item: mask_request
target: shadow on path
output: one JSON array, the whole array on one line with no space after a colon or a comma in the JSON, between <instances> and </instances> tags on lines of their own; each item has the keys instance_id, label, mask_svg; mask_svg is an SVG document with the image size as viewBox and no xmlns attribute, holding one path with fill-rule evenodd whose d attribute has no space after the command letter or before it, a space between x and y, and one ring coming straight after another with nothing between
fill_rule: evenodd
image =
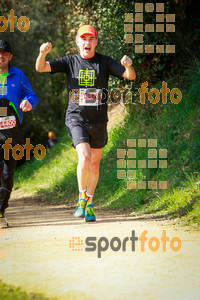
<instances>
[{"instance_id":1,"label":"shadow on path","mask_svg":"<svg viewBox=\"0 0 200 300\"><path fill-rule=\"evenodd\" d=\"M56 225L81 225L86 224L83 218L75 218L73 215L75 206L73 206L62 204L51 204L42 202L40 198L23 195L18 192L19 191L14 191L11 198L9 203L9 207L6 211L6 216L8 220L9 227L28 227ZM107 211L100 208L96 206L95 212L97 219L96 223L92 223L93 226L100 223L126 222L141 221L164 220L167 218L151 215L127 215L114 211Z\"/></svg>"}]
</instances>

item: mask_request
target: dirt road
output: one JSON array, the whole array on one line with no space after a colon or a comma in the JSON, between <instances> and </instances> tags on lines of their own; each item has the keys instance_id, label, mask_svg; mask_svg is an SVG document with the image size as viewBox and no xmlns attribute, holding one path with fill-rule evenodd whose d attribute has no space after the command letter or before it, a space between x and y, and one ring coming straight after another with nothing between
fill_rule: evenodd
<instances>
[{"instance_id":1,"label":"dirt road","mask_svg":"<svg viewBox=\"0 0 200 300\"><path fill-rule=\"evenodd\" d=\"M200 300L200 232L191 231L186 228L181 228L165 220L160 220L119 215L96 210L97 220L96 224L86 224L83 219L77 219L73 217L73 208L62 205L58 206L41 204L27 196L14 192L10 204L7 214L10 226L9 230L0 230L0 278L3 282L17 286L28 292L39 292L50 298L55 297L59 299L110 299L130 299L153 300L160 299ZM170 241L166 241L166 251L162 251L165 242L160 239L165 232ZM141 240L141 235L148 240ZM79 241L81 245L73 245ZM140 240L136 240L137 236Z\"/></svg>"}]
</instances>

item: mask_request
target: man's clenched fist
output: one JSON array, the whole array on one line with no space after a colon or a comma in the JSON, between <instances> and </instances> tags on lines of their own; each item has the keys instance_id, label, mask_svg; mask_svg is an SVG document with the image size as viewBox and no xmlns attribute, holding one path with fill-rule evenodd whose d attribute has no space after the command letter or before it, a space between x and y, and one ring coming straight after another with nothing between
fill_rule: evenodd
<instances>
[{"instance_id":1,"label":"man's clenched fist","mask_svg":"<svg viewBox=\"0 0 200 300\"><path fill-rule=\"evenodd\" d=\"M32 104L27 100L23 100L20 105L20 109L22 109L22 111L30 111L32 108Z\"/></svg>"},{"instance_id":2,"label":"man's clenched fist","mask_svg":"<svg viewBox=\"0 0 200 300\"><path fill-rule=\"evenodd\" d=\"M43 43L40 47L40 52L43 54L47 54L51 51L52 45L51 43L47 42L45 43Z\"/></svg>"},{"instance_id":3,"label":"man's clenched fist","mask_svg":"<svg viewBox=\"0 0 200 300\"><path fill-rule=\"evenodd\" d=\"M132 61L131 58L130 58L126 55L122 57L124 58L121 59L121 62L122 66L126 67L130 67L132 65Z\"/></svg>"}]
</instances>

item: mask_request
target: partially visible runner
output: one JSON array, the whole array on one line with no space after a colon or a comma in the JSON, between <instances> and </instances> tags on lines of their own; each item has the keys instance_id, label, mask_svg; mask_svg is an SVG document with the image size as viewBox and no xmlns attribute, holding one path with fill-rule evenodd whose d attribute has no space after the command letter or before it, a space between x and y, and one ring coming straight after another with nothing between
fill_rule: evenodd
<instances>
[{"instance_id":1,"label":"partially visible runner","mask_svg":"<svg viewBox=\"0 0 200 300\"><path fill-rule=\"evenodd\" d=\"M92 202L99 175L99 167L103 148L107 143L107 92L109 75L113 75L121 79L124 77L130 80L134 80L136 76L132 64L132 60L125 55L121 60L121 64L110 57L94 52L98 42L97 32L91 25L85 25L79 28L76 37L76 43L79 49L79 53L74 55L68 55L52 61L46 61L46 56L50 51L52 47L51 42L43 43L40 47L40 51L36 61L36 70L39 72L49 72L53 73L62 72L66 73L69 99L68 104L68 108L66 114L66 124L69 135L73 141L73 144L78 154L78 158L77 175L79 191L79 199L74 214L75 217L85 217L86 222L96 221Z\"/></svg>"},{"instance_id":2,"label":"partially visible runner","mask_svg":"<svg viewBox=\"0 0 200 300\"><path fill-rule=\"evenodd\" d=\"M0 228L7 227L7 221L4 214L5 210L8 206L8 202L10 197L13 185L13 178L16 165L16 161L12 154L12 149L10 149L8 157L5 156L4 149L2 148L6 141L11 140L10 145L11 148L18 144L23 145L24 140L23 139L20 124L22 121L23 115L22 111L29 111L35 108L38 102L38 98L33 91L27 78L21 70L13 67L9 63L11 60L13 55L9 43L3 40L0 40L0 176L1 180L0 185Z\"/></svg>"},{"instance_id":3,"label":"partially visible runner","mask_svg":"<svg viewBox=\"0 0 200 300\"><path fill-rule=\"evenodd\" d=\"M50 131L48 133L48 137L49 139L47 141L47 151L50 151L52 147L54 147L58 141L58 140L54 132Z\"/></svg>"}]
</instances>

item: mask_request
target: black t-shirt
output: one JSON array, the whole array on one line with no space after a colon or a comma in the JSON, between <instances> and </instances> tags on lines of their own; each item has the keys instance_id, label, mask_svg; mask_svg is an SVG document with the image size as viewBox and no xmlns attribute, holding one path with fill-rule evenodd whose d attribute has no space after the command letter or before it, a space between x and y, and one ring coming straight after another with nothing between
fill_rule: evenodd
<instances>
[{"instance_id":1,"label":"black t-shirt","mask_svg":"<svg viewBox=\"0 0 200 300\"><path fill-rule=\"evenodd\" d=\"M67 82L69 99L68 103L68 107L66 115L66 120L72 119L81 118L94 122L107 122L107 95L109 74L121 79L125 69L122 65L110 57L96 53L94 57L90 59L83 59L80 54L70 55L60 58L50 62L51 69L51 73L64 72L67 76Z\"/></svg>"}]
</instances>

